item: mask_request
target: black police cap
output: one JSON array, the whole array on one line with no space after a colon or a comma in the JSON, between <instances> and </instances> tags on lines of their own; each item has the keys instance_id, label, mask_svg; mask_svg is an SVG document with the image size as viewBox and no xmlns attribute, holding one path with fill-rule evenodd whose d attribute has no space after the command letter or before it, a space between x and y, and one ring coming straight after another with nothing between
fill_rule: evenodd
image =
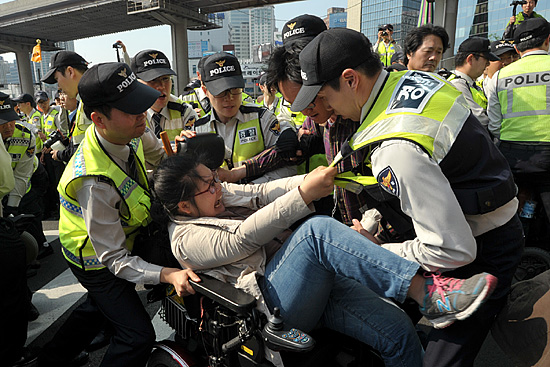
<instances>
[{"instance_id":1,"label":"black police cap","mask_svg":"<svg viewBox=\"0 0 550 367\"><path fill-rule=\"evenodd\" d=\"M284 24L282 31L283 45L287 46L299 39L307 38L312 39L328 28L325 23L321 18L313 15L305 14L294 18Z\"/></svg>"},{"instance_id":2,"label":"black police cap","mask_svg":"<svg viewBox=\"0 0 550 367\"><path fill-rule=\"evenodd\" d=\"M149 82L161 76L170 75L177 75L172 69L169 61L165 54L160 51L150 49L141 51L135 55L135 57L131 59L131 67L139 79Z\"/></svg>"},{"instance_id":3,"label":"black police cap","mask_svg":"<svg viewBox=\"0 0 550 367\"><path fill-rule=\"evenodd\" d=\"M203 69L203 73L201 73L201 80L209 91L214 95L220 94L229 89L236 88L244 88L245 83L242 74L242 70L237 58L231 54L223 52L219 52L209 56L204 62Z\"/></svg>"},{"instance_id":4,"label":"black police cap","mask_svg":"<svg viewBox=\"0 0 550 367\"><path fill-rule=\"evenodd\" d=\"M78 65L87 66L88 62L85 60L78 54L72 51L63 50L58 52L51 58L50 65L50 69L44 76L41 81L48 84L55 84L56 82L54 75L58 68L66 66L80 66Z\"/></svg>"},{"instance_id":5,"label":"black police cap","mask_svg":"<svg viewBox=\"0 0 550 367\"><path fill-rule=\"evenodd\" d=\"M514 40L516 45L520 43L524 42L537 37L548 37L550 34L550 24L545 19L541 17L542 18L535 18L527 19L518 25L514 33Z\"/></svg>"},{"instance_id":6,"label":"black police cap","mask_svg":"<svg viewBox=\"0 0 550 367\"><path fill-rule=\"evenodd\" d=\"M85 106L92 107L97 107L105 105L122 111L126 113L135 115L145 112L156 100L160 96L160 92L138 81L136 76L128 65L124 63L103 63L95 65L84 73L78 85L79 94Z\"/></svg>"},{"instance_id":7,"label":"black police cap","mask_svg":"<svg viewBox=\"0 0 550 367\"><path fill-rule=\"evenodd\" d=\"M13 103L10 99L8 95L0 91L0 125L16 120L19 120L19 115L14 111Z\"/></svg>"},{"instance_id":8,"label":"black police cap","mask_svg":"<svg viewBox=\"0 0 550 367\"><path fill-rule=\"evenodd\" d=\"M482 54L490 61L499 61L500 59L498 56L491 52L491 48L489 39L481 37L470 37L464 41L459 45L458 52L473 53L478 53Z\"/></svg>"}]
</instances>

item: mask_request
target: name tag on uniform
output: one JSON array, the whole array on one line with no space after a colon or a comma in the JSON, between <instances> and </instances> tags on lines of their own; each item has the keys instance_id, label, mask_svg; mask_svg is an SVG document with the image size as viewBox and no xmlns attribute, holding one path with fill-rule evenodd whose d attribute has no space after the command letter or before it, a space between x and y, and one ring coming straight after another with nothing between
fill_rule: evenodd
<instances>
[{"instance_id":1,"label":"name tag on uniform","mask_svg":"<svg viewBox=\"0 0 550 367\"><path fill-rule=\"evenodd\" d=\"M256 127L251 127L246 129L238 131L239 137L239 141L241 145L249 143L257 142L259 140L257 131Z\"/></svg>"}]
</instances>

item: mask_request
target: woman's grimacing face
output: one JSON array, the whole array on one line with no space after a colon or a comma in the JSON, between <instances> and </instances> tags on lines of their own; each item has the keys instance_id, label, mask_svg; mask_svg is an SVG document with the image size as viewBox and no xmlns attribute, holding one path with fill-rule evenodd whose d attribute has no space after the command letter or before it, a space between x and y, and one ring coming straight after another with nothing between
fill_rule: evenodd
<instances>
[{"instance_id":1,"label":"woman's grimacing face","mask_svg":"<svg viewBox=\"0 0 550 367\"><path fill-rule=\"evenodd\" d=\"M216 189L215 193L213 194L208 190L214 177L212 171L203 164L199 164L197 167L197 171L202 179L197 181L197 193L202 193L194 197L194 204L190 201L184 201L188 208L184 210L186 214L192 217L215 217L226 210L222 202L222 196L221 183L217 182L212 183L214 184ZM180 211L182 210L180 205Z\"/></svg>"}]
</instances>

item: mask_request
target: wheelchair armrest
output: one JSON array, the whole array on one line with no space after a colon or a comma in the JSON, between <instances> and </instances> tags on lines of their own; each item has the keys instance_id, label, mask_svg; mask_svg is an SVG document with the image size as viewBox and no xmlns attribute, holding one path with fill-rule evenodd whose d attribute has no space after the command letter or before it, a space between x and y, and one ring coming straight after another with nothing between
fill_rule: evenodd
<instances>
[{"instance_id":1,"label":"wheelchair armrest","mask_svg":"<svg viewBox=\"0 0 550 367\"><path fill-rule=\"evenodd\" d=\"M225 283L206 275L201 274L201 282L196 282L189 280L194 290L199 293L207 297L238 314L247 314L256 304L256 299L251 295L229 284Z\"/></svg>"}]
</instances>

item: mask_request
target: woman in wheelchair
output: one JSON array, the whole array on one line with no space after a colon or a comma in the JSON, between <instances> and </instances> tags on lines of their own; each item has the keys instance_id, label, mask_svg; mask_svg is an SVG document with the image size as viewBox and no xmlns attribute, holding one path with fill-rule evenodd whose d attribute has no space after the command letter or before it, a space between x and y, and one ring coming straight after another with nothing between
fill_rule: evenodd
<instances>
[{"instance_id":1,"label":"woman in wheelchair","mask_svg":"<svg viewBox=\"0 0 550 367\"><path fill-rule=\"evenodd\" d=\"M219 182L216 171L211 170L190 154L181 154L167 158L162 162L154 176L155 205L168 216L172 251L182 266L232 284L256 297L262 311L280 309L285 322L307 332L321 325L358 339L378 350L387 366L422 366L423 351L411 320L391 299L402 303L407 297L415 300L424 316L437 328L445 327L472 314L494 289L496 278L486 273L462 280L431 273L423 273L418 264L407 260L376 245L357 232L329 217L315 216L306 220L283 241L288 228L296 222L313 213L313 201L332 193L336 169L321 167L305 176L297 176L257 185L242 185ZM243 215L243 207L251 210Z\"/></svg>"}]
</instances>

